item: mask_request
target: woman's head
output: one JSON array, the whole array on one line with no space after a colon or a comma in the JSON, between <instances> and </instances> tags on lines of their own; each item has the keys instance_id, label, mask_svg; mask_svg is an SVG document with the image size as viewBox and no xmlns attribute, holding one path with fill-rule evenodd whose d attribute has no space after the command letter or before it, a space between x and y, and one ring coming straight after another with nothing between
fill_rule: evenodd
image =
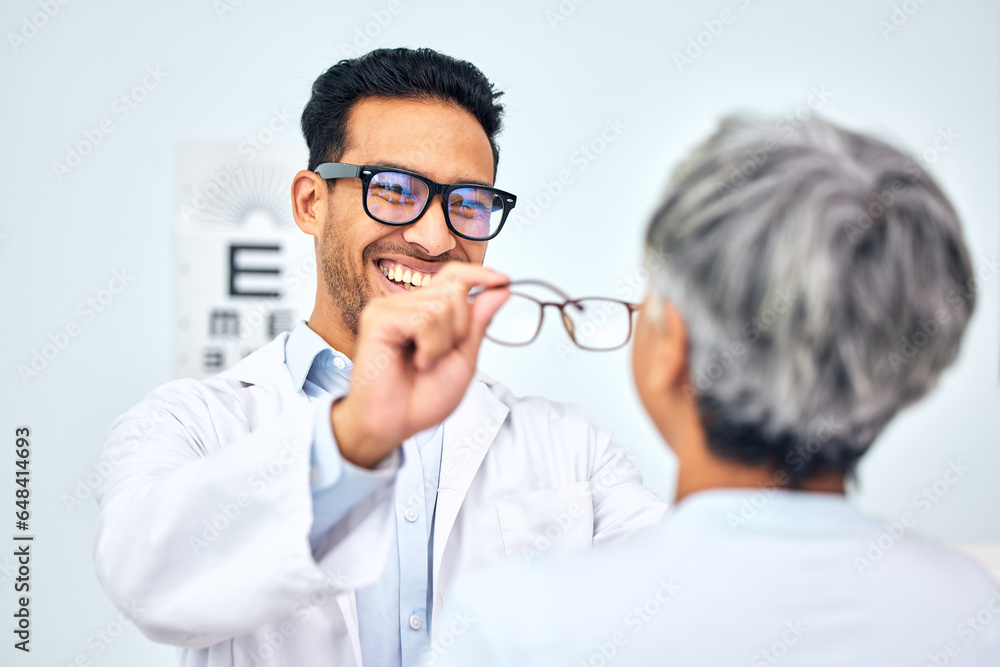
<instances>
[{"instance_id":1,"label":"woman's head","mask_svg":"<svg viewBox=\"0 0 1000 667\"><path fill-rule=\"evenodd\" d=\"M957 215L942 191L913 158L874 138L850 132L816 118L794 127L775 119L730 117L678 167L646 234L647 251L659 258L649 299L662 299L680 318L684 332L684 385L675 387L695 403L709 450L719 458L752 466L764 465L788 474L792 485L819 475L847 475L891 418L901 409L926 394L957 355L961 338L975 304L974 276ZM648 409L657 389L637 362L636 383ZM655 338L637 331L635 354L642 358Z\"/></svg>"}]
</instances>

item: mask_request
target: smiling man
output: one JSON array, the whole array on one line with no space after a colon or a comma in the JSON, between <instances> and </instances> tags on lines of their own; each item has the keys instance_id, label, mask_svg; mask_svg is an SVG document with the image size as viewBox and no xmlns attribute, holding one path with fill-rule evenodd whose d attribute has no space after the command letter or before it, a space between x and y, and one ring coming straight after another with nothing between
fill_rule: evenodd
<instances>
[{"instance_id":1,"label":"smiling man","mask_svg":"<svg viewBox=\"0 0 1000 667\"><path fill-rule=\"evenodd\" d=\"M291 184L296 224L315 239L319 279L313 315L227 371L204 381L178 380L161 386L115 422L101 464L113 471L98 497L101 508L95 559L100 580L110 596L149 637L178 646L182 666L412 665L427 651L433 622L461 631L472 621L449 612L448 591L454 577L502 559L532 560L543 553L615 539L658 521L666 506L646 489L623 451L573 406L515 397L499 383L475 371L478 350L488 324L508 296L505 277L482 266L488 241L499 233L517 197L493 187L499 155L496 143L502 111L492 84L472 65L429 50L394 49L340 62L318 78L301 120L311 159ZM494 287L470 299L471 289Z\"/></svg>"}]
</instances>

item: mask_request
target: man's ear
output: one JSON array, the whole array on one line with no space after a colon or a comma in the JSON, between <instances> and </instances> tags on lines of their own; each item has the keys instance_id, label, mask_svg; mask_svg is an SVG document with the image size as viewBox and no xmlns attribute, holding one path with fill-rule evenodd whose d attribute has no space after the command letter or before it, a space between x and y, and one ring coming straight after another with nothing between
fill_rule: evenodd
<instances>
[{"instance_id":1,"label":"man's ear","mask_svg":"<svg viewBox=\"0 0 1000 667\"><path fill-rule=\"evenodd\" d=\"M326 218L326 211L329 203L328 188L324 179L314 172L306 170L302 170L295 175L291 187L292 208L293 216L297 225L303 232L318 237L322 236L323 223Z\"/></svg>"}]
</instances>

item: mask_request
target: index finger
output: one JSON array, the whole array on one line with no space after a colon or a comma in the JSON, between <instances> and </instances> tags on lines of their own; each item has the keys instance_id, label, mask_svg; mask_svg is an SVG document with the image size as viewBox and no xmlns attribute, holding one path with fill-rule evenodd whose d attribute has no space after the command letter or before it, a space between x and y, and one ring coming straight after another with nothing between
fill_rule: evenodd
<instances>
[{"instance_id":1,"label":"index finger","mask_svg":"<svg viewBox=\"0 0 1000 667\"><path fill-rule=\"evenodd\" d=\"M503 274L483 266L460 262L448 262L434 277L435 282L455 281L459 283L467 290L477 286L490 287L506 284L510 282L509 278Z\"/></svg>"}]
</instances>

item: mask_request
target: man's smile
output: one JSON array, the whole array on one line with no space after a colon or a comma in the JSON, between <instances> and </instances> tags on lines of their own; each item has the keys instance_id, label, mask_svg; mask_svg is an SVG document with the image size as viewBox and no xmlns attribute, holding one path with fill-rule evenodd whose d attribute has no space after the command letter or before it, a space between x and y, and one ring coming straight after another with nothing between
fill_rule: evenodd
<instances>
[{"instance_id":1,"label":"man's smile","mask_svg":"<svg viewBox=\"0 0 1000 667\"><path fill-rule=\"evenodd\" d=\"M397 291L401 289L408 290L429 285L433 276L441 269L443 262L430 263L418 260L409 257L402 259L383 257L376 260L375 264L393 290Z\"/></svg>"}]
</instances>

